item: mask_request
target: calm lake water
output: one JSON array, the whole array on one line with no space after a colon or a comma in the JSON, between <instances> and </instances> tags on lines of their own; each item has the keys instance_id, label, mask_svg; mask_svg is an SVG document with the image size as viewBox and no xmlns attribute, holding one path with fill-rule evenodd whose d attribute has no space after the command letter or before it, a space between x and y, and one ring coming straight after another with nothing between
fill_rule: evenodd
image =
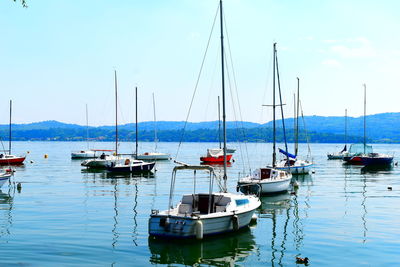
<instances>
[{"instance_id":1,"label":"calm lake water","mask_svg":"<svg viewBox=\"0 0 400 267\"><path fill-rule=\"evenodd\" d=\"M262 198L262 206L257 212L259 219L250 229L233 234L216 237L202 241L180 242L149 240L147 224L151 209L166 210L173 162L159 162L156 174L145 176L113 176L105 172L88 172L80 166L80 160L70 160L70 151L86 148L86 144L77 142L13 142L15 153L30 151L25 166L18 167L12 182L21 182L22 188L19 193L15 185L4 185L0 194L0 265L52 266L56 265L80 266L84 265L103 266L193 265L242 266L295 266L295 256L309 257L311 266L400 266L400 169L396 166L389 170L363 172L360 167L344 167L340 161L327 161L326 152L340 150L342 146L331 144L311 144L315 174L297 177L299 185L296 195L284 194ZM235 191L238 174L271 162L271 144L247 144L247 151L243 145L231 144L239 150L234 154L235 161L229 169L228 191ZM181 145L178 160L198 165L198 159L210 146L215 148L217 144L199 143L185 143ZM193 173L183 173L177 177L177 200L182 193L192 193ZM395 162L399 159L400 145L374 145L375 152L395 152ZM178 143L159 143L159 151L176 154ZM207 189L207 175L196 174L201 188ZM122 143L119 148L123 152L132 152L134 144ZM153 143L141 143L140 151L153 150ZM95 143L94 148L113 148L113 143ZM307 146L302 144L299 149L306 154ZM390 185L394 190L387 190Z\"/></svg>"}]
</instances>

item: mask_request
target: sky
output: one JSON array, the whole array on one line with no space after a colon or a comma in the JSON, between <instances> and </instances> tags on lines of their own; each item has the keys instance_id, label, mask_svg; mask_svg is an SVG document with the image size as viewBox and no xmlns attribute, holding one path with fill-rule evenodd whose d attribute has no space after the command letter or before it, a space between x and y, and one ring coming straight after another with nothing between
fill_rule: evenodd
<instances>
[{"instance_id":1,"label":"sky","mask_svg":"<svg viewBox=\"0 0 400 267\"><path fill-rule=\"evenodd\" d=\"M56 120L67 123L86 124L85 106L88 105L89 125L114 125L114 70L117 70L119 123L133 122L135 117L134 87L139 87L138 121L153 120L152 93L155 95L157 120L182 121L186 118L218 6L218 0L153 0L149 1L131 0L110 1L102 0L27 0L28 9L10 0L2 0L0 4L0 88L1 92L0 123L8 123L8 101L13 99L13 123L27 123L48 120ZM225 47L227 58L227 121L235 119L263 123L272 120L271 110L261 105L272 103L272 44L277 43L280 76L285 116L293 116L293 94L297 86L296 77L300 77L300 94L304 115L343 116L346 108L350 116L361 116L363 112L363 83L367 85L367 114L398 112L400 66L399 1L323 0L224 0L224 15L226 24ZM190 115L189 121L209 121L218 119L217 96L221 95L219 25L217 20L211 39Z\"/></svg>"}]
</instances>

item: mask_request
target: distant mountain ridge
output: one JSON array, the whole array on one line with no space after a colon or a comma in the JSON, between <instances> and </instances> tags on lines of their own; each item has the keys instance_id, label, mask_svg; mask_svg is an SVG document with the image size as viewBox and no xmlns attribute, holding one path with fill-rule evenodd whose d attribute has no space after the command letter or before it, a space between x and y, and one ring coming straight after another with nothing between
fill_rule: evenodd
<instances>
[{"instance_id":1,"label":"distant mountain ridge","mask_svg":"<svg viewBox=\"0 0 400 267\"><path fill-rule=\"evenodd\" d=\"M86 126L71 124L51 120L24 124L12 124L13 140L53 140L78 141L86 139ZM329 117L319 116L305 116L304 121L311 142L323 142L344 143L344 136L345 118L336 116ZM400 143L400 113L383 113L366 116L368 142L389 143ZM235 140L242 140L251 142L258 141L271 141L272 122L261 124L250 122L239 122L227 121L228 138ZM218 141L218 121L210 121L206 122L187 122L183 141L200 142L205 141L209 142ZM181 121L157 121L158 138L162 141L180 141L185 122ZM347 117L348 142L359 141L363 134L363 117ZM94 127L89 125L89 135L91 139L108 141L112 141L115 137L115 125ZM151 141L154 137L154 121L147 121L138 123L139 133L139 140L144 141ZM119 126L121 140L134 140L135 125L131 123ZM284 120L287 128L288 141L293 141L293 118L289 118ZM306 139L304 128L303 118L299 118L300 130L300 141L305 143ZM8 124L0 126L0 135L4 141L8 139ZM282 130L278 130L278 140L283 138ZM277 120L277 126L281 127L283 121Z\"/></svg>"}]
</instances>

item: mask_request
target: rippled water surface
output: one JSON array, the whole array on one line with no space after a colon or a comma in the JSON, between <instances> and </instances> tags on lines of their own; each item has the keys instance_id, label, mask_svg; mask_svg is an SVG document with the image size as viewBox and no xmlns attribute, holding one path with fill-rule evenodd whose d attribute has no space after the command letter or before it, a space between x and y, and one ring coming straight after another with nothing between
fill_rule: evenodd
<instances>
[{"instance_id":1,"label":"rippled water surface","mask_svg":"<svg viewBox=\"0 0 400 267\"><path fill-rule=\"evenodd\" d=\"M295 194L288 193L262 198L262 206L257 211L258 223L239 233L215 237L199 242L175 242L149 239L147 225L151 209L167 209L172 162L157 163L157 171L154 175L138 176L116 176L103 172L89 172L80 166L80 160L70 160L70 151L86 147L86 143L60 142L14 142L15 153L30 151L25 166L18 167L12 182L21 183L22 187L19 192L14 183L3 185L0 195L0 253L1 265L94 265L98 266L121 265L141 266L154 265L191 265L294 266L296 256L308 257L312 266L397 266L400 262L400 169L396 166L391 169L363 171L360 167L344 167L340 161L327 161L326 152L341 150L339 146L331 144L311 144L315 174L295 178L300 185ZM271 144L247 144L247 151L243 145L231 144L239 150L234 154L235 161L228 169L229 175L228 190L234 193L238 174L270 163ZM197 165L199 156L217 144L197 143L186 143L181 145L178 160ZM191 193L193 188L193 173L181 173L177 179L175 203L182 193ZM374 145L375 152L395 152L395 162L400 154L400 145ZM159 143L159 150L175 155L178 143ZM206 190L208 185L206 175L197 174L198 188ZM134 145L122 142L120 151L131 152ZM112 143L97 143L95 148L113 148ZM142 151L152 149L153 143L144 143L140 145ZM303 145L299 148L305 152L307 147Z\"/></svg>"}]
</instances>

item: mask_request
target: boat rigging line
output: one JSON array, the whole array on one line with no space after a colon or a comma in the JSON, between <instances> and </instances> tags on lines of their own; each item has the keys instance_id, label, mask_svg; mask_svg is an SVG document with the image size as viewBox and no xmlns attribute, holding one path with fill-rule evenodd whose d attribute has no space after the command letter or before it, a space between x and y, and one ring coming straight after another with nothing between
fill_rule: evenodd
<instances>
[{"instance_id":1,"label":"boat rigging line","mask_svg":"<svg viewBox=\"0 0 400 267\"><path fill-rule=\"evenodd\" d=\"M185 131L190 114L193 103L198 87L199 82L202 72L206 57L210 43L215 24L218 15L219 7L218 5L210 33L203 58L200 68L198 76L196 82L194 90L190 104L189 108L184 125L183 130L182 128L182 133L175 157L175 159L177 159L179 154L180 149L184 136Z\"/></svg>"}]
</instances>

